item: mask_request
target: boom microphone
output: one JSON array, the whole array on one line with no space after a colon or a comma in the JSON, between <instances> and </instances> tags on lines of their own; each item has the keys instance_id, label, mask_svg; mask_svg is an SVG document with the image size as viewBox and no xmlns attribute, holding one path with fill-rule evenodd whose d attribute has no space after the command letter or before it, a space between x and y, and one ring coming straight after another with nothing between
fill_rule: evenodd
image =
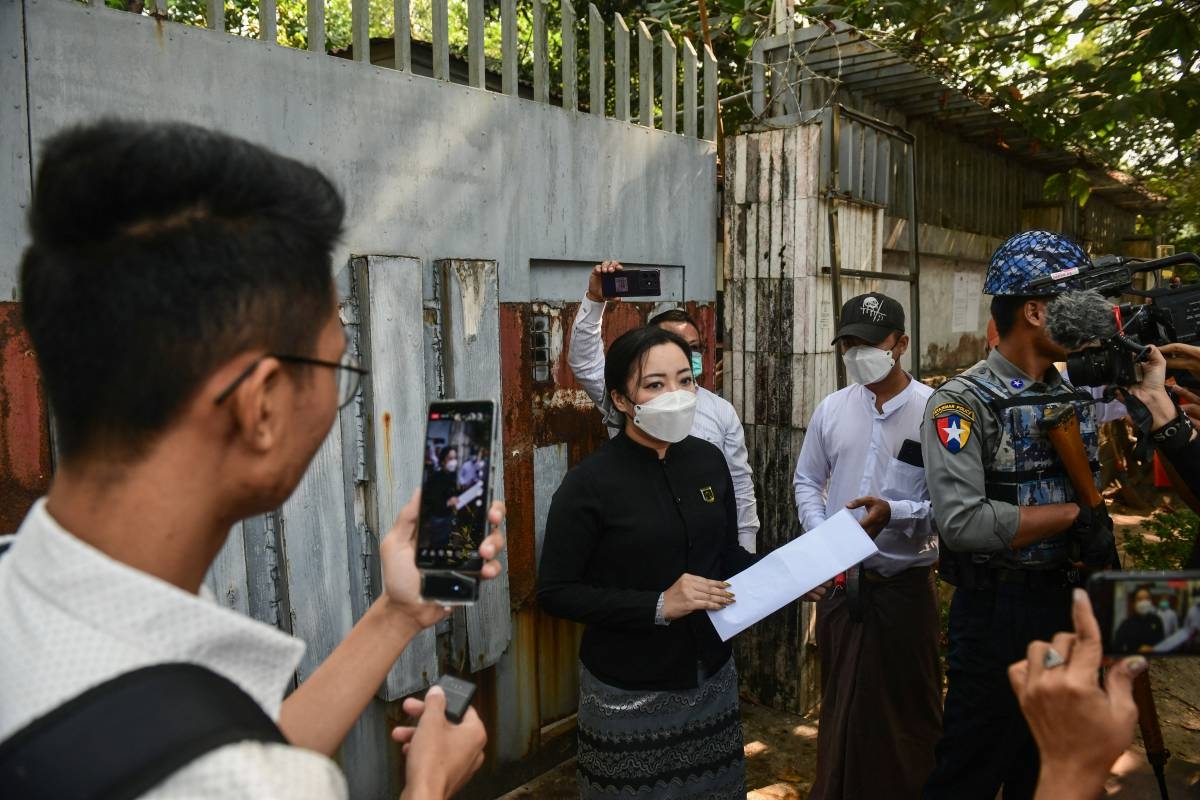
<instances>
[{"instance_id":1,"label":"boom microphone","mask_svg":"<svg viewBox=\"0 0 1200 800\"><path fill-rule=\"evenodd\" d=\"M1076 350L1090 342L1107 340L1118 332L1112 304L1096 290L1066 291L1058 296L1048 305L1047 333L1051 339L1068 350Z\"/></svg>"}]
</instances>

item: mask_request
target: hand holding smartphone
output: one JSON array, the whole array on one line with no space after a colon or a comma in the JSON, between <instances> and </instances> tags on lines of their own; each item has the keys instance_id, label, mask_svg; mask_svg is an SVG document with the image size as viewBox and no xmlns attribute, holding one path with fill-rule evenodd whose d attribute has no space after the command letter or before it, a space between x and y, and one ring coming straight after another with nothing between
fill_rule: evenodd
<instances>
[{"instance_id":1,"label":"hand holding smartphone","mask_svg":"<svg viewBox=\"0 0 1200 800\"><path fill-rule=\"evenodd\" d=\"M492 454L494 450L495 404L491 401L448 401L431 402L427 415L421 501L418 526L417 565L422 575L421 598L446 605L472 604L478 597L479 575L484 561L478 550L488 531L487 515L492 495Z\"/></svg>"}]
</instances>

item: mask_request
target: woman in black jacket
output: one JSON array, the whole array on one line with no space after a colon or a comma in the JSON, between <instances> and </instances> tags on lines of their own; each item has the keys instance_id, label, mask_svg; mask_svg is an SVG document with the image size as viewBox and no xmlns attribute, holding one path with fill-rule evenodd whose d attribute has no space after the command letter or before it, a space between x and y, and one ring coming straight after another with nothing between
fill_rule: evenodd
<instances>
[{"instance_id":1,"label":"woman in black jacket","mask_svg":"<svg viewBox=\"0 0 1200 800\"><path fill-rule=\"evenodd\" d=\"M578 771L581 798L745 798L744 767L737 680L730 645L721 641L704 611L719 609L735 601L724 580L751 565L756 558L738 545L736 507L730 474L720 449L689 435L696 401L688 345L675 334L652 326L624 333L607 351L605 388L625 418L624 430L567 473L551 504L538 574L538 599L545 612L586 624L581 646Z\"/></svg>"}]
</instances>

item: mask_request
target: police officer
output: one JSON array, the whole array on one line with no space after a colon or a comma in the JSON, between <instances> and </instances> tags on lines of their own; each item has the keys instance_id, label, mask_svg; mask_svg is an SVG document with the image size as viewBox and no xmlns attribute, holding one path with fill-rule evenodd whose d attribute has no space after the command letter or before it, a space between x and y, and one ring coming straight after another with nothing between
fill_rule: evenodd
<instances>
[{"instance_id":1,"label":"police officer","mask_svg":"<svg viewBox=\"0 0 1200 800\"><path fill-rule=\"evenodd\" d=\"M1102 506L1088 509L1076 503L1071 483L1052 445L1038 425L1045 408L1070 402L1078 414L1083 442L1094 472L1098 464L1098 438L1091 397L1065 382L1053 364L1066 358L1066 351L1046 335L1047 305L1054 295L1077 287L1069 276L1091 264L1083 250L1059 234L1033 230L1011 237L992 255L983 292L993 296L991 311L1000 339L987 358L944 384L929 399L922 428L922 448L935 520L941 535L941 577L956 587L950 610L948 680L943 735L937 749L936 766L925 788L925 798L994 799L1002 786L1006 800L1033 796L1038 774L1038 752L1007 679L1007 665L1024 658L1028 643L1071 628L1071 591L1081 584L1080 563L1096 568L1110 565L1115 554L1110 522ZM1052 274L1063 279L1049 288L1031 289L1029 283Z\"/></svg>"}]
</instances>

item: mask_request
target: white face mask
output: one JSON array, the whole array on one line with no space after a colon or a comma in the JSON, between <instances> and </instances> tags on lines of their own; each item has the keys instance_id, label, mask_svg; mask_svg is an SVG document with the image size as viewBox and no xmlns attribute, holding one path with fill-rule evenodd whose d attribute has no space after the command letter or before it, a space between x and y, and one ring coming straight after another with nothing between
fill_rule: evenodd
<instances>
[{"instance_id":1,"label":"white face mask","mask_svg":"<svg viewBox=\"0 0 1200 800\"><path fill-rule=\"evenodd\" d=\"M696 405L696 395L692 392L683 389L664 393L643 404L634 404L633 424L652 437L665 442L676 443L688 436L692 428Z\"/></svg>"},{"instance_id":2,"label":"white face mask","mask_svg":"<svg viewBox=\"0 0 1200 800\"><path fill-rule=\"evenodd\" d=\"M848 378L851 382L866 385L875 383L886 377L895 365L895 361L890 351L881 349L871 346L855 346L847 350L842 356L846 369Z\"/></svg>"},{"instance_id":3,"label":"white face mask","mask_svg":"<svg viewBox=\"0 0 1200 800\"><path fill-rule=\"evenodd\" d=\"M1143 615L1148 615L1154 612L1154 604L1149 600L1142 600L1137 602L1135 607L1138 614Z\"/></svg>"},{"instance_id":4,"label":"white face mask","mask_svg":"<svg viewBox=\"0 0 1200 800\"><path fill-rule=\"evenodd\" d=\"M443 463L445 471L456 471L458 467L458 461L455 459L450 459Z\"/></svg>"}]
</instances>

